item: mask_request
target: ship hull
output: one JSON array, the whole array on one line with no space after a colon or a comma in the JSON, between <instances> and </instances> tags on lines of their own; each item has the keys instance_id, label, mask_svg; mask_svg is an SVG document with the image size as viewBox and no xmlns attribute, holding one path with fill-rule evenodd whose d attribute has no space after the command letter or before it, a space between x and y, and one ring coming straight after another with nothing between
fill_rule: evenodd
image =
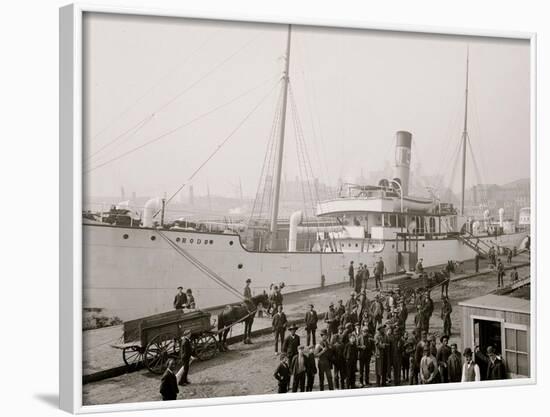
<instances>
[{"instance_id":1,"label":"ship hull","mask_svg":"<svg viewBox=\"0 0 550 417\"><path fill-rule=\"evenodd\" d=\"M220 286L217 282L198 269L155 230L101 225L83 224L83 307L103 310L105 314L127 320L169 310L178 286L192 289L199 309L213 307L241 301L236 295ZM396 273L397 263L396 241L387 240L374 252L254 252L246 250L242 245L238 235L205 233L188 231L162 231L164 236L195 259L201 262L240 292L247 278L252 278L252 292L258 293L269 288L270 284L285 282L284 294L321 287L324 275L324 286L348 281L347 271L350 261L367 264L371 270L377 260L382 256L388 273ZM418 240L418 257L423 257L425 267L445 264L449 259L461 261L473 258L475 254L472 249L452 237L443 239ZM493 244L506 247L520 246L527 233L517 233L483 238Z\"/></svg>"}]
</instances>

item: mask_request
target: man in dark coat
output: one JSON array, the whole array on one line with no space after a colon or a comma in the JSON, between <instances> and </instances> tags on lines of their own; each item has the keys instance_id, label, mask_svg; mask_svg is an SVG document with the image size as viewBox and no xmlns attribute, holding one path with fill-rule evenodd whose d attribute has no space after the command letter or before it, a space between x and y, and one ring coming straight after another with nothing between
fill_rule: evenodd
<instances>
[{"instance_id":1,"label":"man in dark coat","mask_svg":"<svg viewBox=\"0 0 550 417\"><path fill-rule=\"evenodd\" d=\"M504 266L499 257L497 267L497 288L500 288L504 286L504 274L505 276Z\"/></svg>"},{"instance_id":2,"label":"man in dark coat","mask_svg":"<svg viewBox=\"0 0 550 417\"><path fill-rule=\"evenodd\" d=\"M487 379L487 372L489 359L481 350L479 346L475 346L474 353L474 362L478 365L480 372L480 380L482 381Z\"/></svg>"},{"instance_id":3,"label":"man in dark coat","mask_svg":"<svg viewBox=\"0 0 550 417\"><path fill-rule=\"evenodd\" d=\"M345 347L344 340L345 335L344 332L344 327L340 325L338 334L332 336L331 343L333 353L332 356L332 360L334 371L334 375L335 385L336 389L345 389L345 370L344 347Z\"/></svg>"},{"instance_id":4,"label":"man in dark coat","mask_svg":"<svg viewBox=\"0 0 550 417\"><path fill-rule=\"evenodd\" d=\"M176 375L174 374L174 370L176 365L174 359L169 359L166 370L161 378L161 383L159 391L162 397L162 401L176 400L179 392Z\"/></svg>"},{"instance_id":5,"label":"man in dark coat","mask_svg":"<svg viewBox=\"0 0 550 417\"><path fill-rule=\"evenodd\" d=\"M390 327L389 342L389 358L390 362L393 372L393 384L398 387L401 383L401 373L402 355L404 347L403 341L401 337L394 326Z\"/></svg>"},{"instance_id":6,"label":"man in dark coat","mask_svg":"<svg viewBox=\"0 0 550 417\"><path fill-rule=\"evenodd\" d=\"M176 309L183 309L187 304L188 303L186 295L183 291L183 287L179 286L177 289L178 291L176 295L175 296L173 303L173 307Z\"/></svg>"},{"instance_id":7,"label":"man in dark coat","mask_svg":"<svg viewBox=\"0 0 550 417\"><path fill-rule=\"evenodd\" d=\"M341 321L343 315L345 314L346 310L346 309L343 303L343 300L338 300L338 304L336 307L336 311L339 322Z\"/></svg>"},{"instance_id":8,"label":"man in dark coat","mask_svg":"<svg viewBox=\"0 0 550 417\"><path fill-rule=\"evenodd\" d=\"M243 291L243 296L245 300L249 300L252 298L252 294L250 286L251 280L252 279L248 278L245 283L245 287Z\"/></svg>"},{"instance_id":9,"label":"man in dark coat","mask_svg":"<svg viewBox=\"0 0 550 417\"><path fill-rule=\"evenodd\" d=\"M425 294L425 298L423 308L423 330L427 332L429 332L429 323L434 310L434 304L429 291Z\"/></svg>"},{"instance_id":10,"label":"man in dark coat","mask_svg":"<svg viewBox=\"0 0 550 417\"><path fill-rule=\"evenodd\" d=\"M304 353L304 346L298 346L298 354L294 355L290 363L290 371L292 378L292 392L298 392L298 388L300 392L305 392L306 372L306 357Z\"/></svg>"},{"instance_id":11,"label":"man in dark coat","mask_svg":"<svg viewBox=\"0 0 550 417\"><path fill-rule=\"evenodd\" d=\"M315 347L314 355L318 360L319 381L320 391L324 391L324 381L326 377L329 389L329 390L333 390L334 388L331 367L332 369L332 354L333 356L332 348L328 340L328 333L326 329L322 329L320 333L321 339L320 343ZM333 336L337 336L336 334Z\"/></svg>"},{"instance_id":12,"label":"man in dark coat","mask_svg":"<svg viewBox=\"0 0 550 417\"><path fill-rule=\"evenodd\" d=\"M389 346L389 342L386 333L386 325L379 325L377 329L377 333L374 338L375 348L375 360L376 376L377 386L386 386L386 382L388 365L387 361L388 359L388 355L387 351Z\"/></svg>"},{"instance_id":13,"label":"man in dark coat","mask_svg":"<svg viewBox=\"0 0 550 417\"><path fill-rule=\"evenodd\" d=\"M367 327L363 327L361 334L358 339L359 359L359 377L361 386L366 386L370 385L369 375L370 371L370 365L372 354L374 350L374 341L372 337L369 333Z\"/></svg>"},{"instance_id":14,"label":"man in dark coat","mask_svg":"<svg viewBox=\"0 0 550 417\"><path fill-rule=\"evenodd\" d=\"M329 309L325 316L325 322L327 325L328 338L330 339L332 336L338 332L339 320L339 318L337 312L334 307L334 304L331 302L329 306Z\"/></svg>"},{"instance_id":15,"label":"man in dark coat","mask_svg":"<svg viewBox=\"0 0 550 417\"><path fill-rule=\"evenodd\" d=\"M376 263L374 276L375 274L375 279L376 289L381 288L381 282L383 278L385 266L384 265L383 259L384 258L380 257L379 261Z\"/></svg>"},{"instance_id":16,"label":"man in dark coat","mask_svg":"<svg viewBox=\"0 0 550 417\"><path fill-rule=\"evenodd\" d=\"M288 392L288 388L290 381L290 369L288 364L288 360L287 356L283 353L281 353L280 362L273 375L278 382L278 393L284 393Z\"/></svg>"},{"instance_id":17,"label":"man in dark coat","mask_svg":"<svg viewBox=\"0 0 550 417\"><path fill-rule=\"evenodd\" d=\"M487 369L487 380L497 380L506 379L506 372L504 364L501 358L496 354L495 350L491 345L487 349L487 355L489 359Z\"/></svg>"},{"instance_id":18,"label":"man in dark coat","mask_svg":"<svg viewBox=\"0 0 550 417\"><path fill-rule=\"evenodd\" d=\"M191 383L188 379L188 376L190 361L192 353L192 348L190 336L191 334L190 330L186 329L183 334L182 343L181 347L182 351L181 358L182 356L182 368L183 372L180 381L178 381L179 385L186 385Z\"/></svg>"},{"instance_id":19,"label":"man in dark coat","mask_svg":"<svg viewBox=\"0 0 550 417\"><path fill-rule=\"evenodd\" d=\"M300 344L300 337L296 334L296 330L299 328L294 324L289 327L290 334L285 339L283 343L282 350L288 357L289 363L291 364L294 357L298 352L298 348Z\"/></svg>"},{"instance_id":20,"label":"man in dark coat","mask_svg":"<svg viewBox=\"0 0 550 417\"><path fill-rule=\"evenodd\" d=\"M312 392L315 376L317 373L317 366L316 366L314 353L315 347L314 345L309 345L305 350L304 354L305 358L306 378L306 392Z\"/></svg>"},{"instance_id":21,"label":"man in dark coat","mask_svg":"<svg viewBox=\"0 0 550 417\"><path fill-rule=\"evenodd\" d=\"M355 262L351 261L348 270L349 282L349 286L352 287L354 287L354 280L355 276L354 269L354 263Z\"/></svg>"},{"instance_id":22,"label":"man in dark coat","mask_svg":"<svg viewBox=\"0 0 550 417\"><path fill-rule=\"evenodd\" d=\"M448 382L461 382L462 374L462 358L460 353L457 349L457 344L454 342L451 346L451 353L447 360L448 378Z\"/></svg>"},{"instance_id":23,"label":"man in dark coat","mask_svg":"<svg viewBox=\"0 0 550 417\"><path fill-rule=\"evenodd\" d=\"M275 353L279 352L278 351L279 339L281 346L281 352L284 352L283 348L283 344L285 337L285 333L287 325L287 319L285 314L283 311L283 307L281 304L278 308L278 312L274 314L272 322L272 326L275 336Z\"/></svg>"},{"instance_id":24,"label":"man in dark coat","mask_svg":"<svg viewBox=\"0 0 550 417\"><path fill-rule=\"evenodd\" d=\"M440 339L441 345L437 351L436 358L439 369L440 377L442 383L446 383L449 382L448 371L448 360L451 354L451 349L448 345L448 335L443 335Z\"/></svg>"},{"instance_id":25,"label":"man in dark coat","mask_svg":"<svg viewBox=\"0 0 550 417\"><path fill-rule=\"evenodd\" d=\"M443 297L443 303L441 309L441 318L443 322L443 334L447 336L451 336L451 330L452 326L451 319L452 307L450 302L449 301L448 297Z\"/></svg>"},{"instance_id":26,"label":"man in dark coat","mask_svg":"<svg viewBox=\"0 0 550 417\"><path fill-rule=\"evenodd\" d=\"M362 276L363 282L363 289L367 290L368 281L370 277L370 273L368 268L366 264L365 263Z\"/></svg>"},{"instance_id":27,"label":"man in dark coat","mask_svg":"<svg viewBox=\"0 0 550 417\"><path fill-rule=\"evenodd\" d=\"M427 338L427 332L421 330L421 334L420 341L416 345L414 356L414 366L412 372L411 385L419 383L418 377L420 370L420 363L422 359L425 346L429 348L429 342Z\"/></svg>"},{"instance_id":28,"label":"man in dark coat","mask_svg":"<svg viewBox=\"0 0 550 417\"><path fill-rule=\"evenodd\" d=\"M358 350L356 342L356 338L354 334L351 334L349 338L349 343L346 344L344 348L344 356L346 371L346 388L351 389L355 389L356 376L358 355Z\"/></svg>"},{"instance_id":29,"label":"man in dark coat","mask_svg":"<svg viewBox=\"0 0 550 417\"><path fill-rule=\"evenodd\" d=\"M306 313L305 318L305 328L307 336L306 337L306 345L309 346L311 342L314 346L316 343L316 334L318 318L317 313L314 309L313 304L309 304L309 309Z\"/></svg>"}]
</instances>

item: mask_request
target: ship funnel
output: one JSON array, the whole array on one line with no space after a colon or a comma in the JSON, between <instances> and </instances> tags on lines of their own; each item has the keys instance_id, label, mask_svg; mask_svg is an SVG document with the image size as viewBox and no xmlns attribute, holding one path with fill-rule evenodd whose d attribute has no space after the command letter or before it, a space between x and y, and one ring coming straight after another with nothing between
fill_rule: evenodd
<instances>
[{"instance_id":1,"label":"ship funnel","mask_svg":"<svg viewBox=\"0 0 550 417\"><path fill-rule=\"evenodd\" d=\"M155 214L159 212L161 208L161 201L159 197L155 197L147 201L144 207L143 214L143 227L149 228L153 227L153 222Z\"/></svg>"},{"instance_id":2,"label":"ship funnel","mask_svg":"<svg viewBox=\"0 0 550 417\"><path fill-rule=\"evenodd\" d=\"M404 195L408 195L409 187L409 183L410 163L411 155L412 133L405 131L397 131L396 136L395 163L394 172L394 180L400 183Z\"/></svg>"},{"instance_id":3,"label":"ship funnel","mask_svg":"<svg viewBox=\"0 0 550 417\"><path fill-rule=\"evenodd\" d=\"M500 208L498 212L499 214L499 226L502 227L503 227L504 219L504 208Z\"/></svg>"}]
</instances>

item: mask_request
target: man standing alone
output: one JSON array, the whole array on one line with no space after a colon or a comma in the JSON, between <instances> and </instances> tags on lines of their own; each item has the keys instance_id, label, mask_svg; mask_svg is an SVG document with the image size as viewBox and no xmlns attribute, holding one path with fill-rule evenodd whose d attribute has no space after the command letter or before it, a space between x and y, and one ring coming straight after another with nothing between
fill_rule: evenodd
<instances>
[{"instance_id":1,"label":"man standing alone","mask_svg":"<svg viewBox=\"0 0 550 417\"><path fill-rule=\"evenodd\" d=\"M252 297L251 289L250 286L251 280L249 277L246 281L244 290L243 291L243 295L245 300L250 300Z\"/></svg>"},{"instance_id":2,"label":"man standing alone","mask_svg":"<svg viewBox=\"0 0 550 417\"><path fill-rule=\"evenodd\" d=\"M287 319L283 309L282 305L280 305L277 312L273 317L272 324L273 330L275 334L275 352L277 355L278 351L279 339L281 346L281 351L283 351L283 345L287 323Z\"/></svg>"},{"instance_id":3,"label":"man standing alone","mask_svg":"<svg viewBox=\"0 0 550 417\"><path fill-rule=\"evenodd\" d=\"M381 256L375 267L375 281L376 289L381 288L381 282L383 278L384 270L384 264L383 259Z\"/></svg>"},{"instance_id":4,"label":"man standing alone","mask_svg":"<svg viewBox=\"0 0 550 417\"><path fill-rule=\"evenodd\" d=\"M354 287L354 277L355 279L354 270L354 263L355 262L351 261L348 269L349 283L350 287Z\"/></svg>"},{"instance_id":5,"label":"man standing alone","mask_svg":"<svg viewBox=\"0 0 550 417\"><path fill-rule=\"evenodd\" d=\"M306 345L310 347L310 341L314 346L316 343L316 333L318 318L317 314L312 303L309 306L309 311L307 311L305 317L306 339Z\"/></svg>"}]
</instances>

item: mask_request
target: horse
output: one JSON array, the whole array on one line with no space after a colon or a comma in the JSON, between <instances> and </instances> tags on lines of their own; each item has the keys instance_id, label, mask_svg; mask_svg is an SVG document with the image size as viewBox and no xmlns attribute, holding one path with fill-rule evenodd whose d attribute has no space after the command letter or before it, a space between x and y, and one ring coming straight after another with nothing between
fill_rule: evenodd
<instances>
[{"instance_id":1,"label":"horse","mask_svg":"<svg viewBox=\"0 0 550 417\"><path fill-rule=\"evenodd\" d=\"M227 351L226 341L231 325L239 321L244 319L244 344L251 344L251 338L252 326L257 309L260 304L267 305L268 299L267 293L263 292L263 293L252 297L251 299L245 299L242 303L227 305L221 313L217 316L218 330L220 331L219 336L220 350Z\"/></svg>"}]
</instances>

